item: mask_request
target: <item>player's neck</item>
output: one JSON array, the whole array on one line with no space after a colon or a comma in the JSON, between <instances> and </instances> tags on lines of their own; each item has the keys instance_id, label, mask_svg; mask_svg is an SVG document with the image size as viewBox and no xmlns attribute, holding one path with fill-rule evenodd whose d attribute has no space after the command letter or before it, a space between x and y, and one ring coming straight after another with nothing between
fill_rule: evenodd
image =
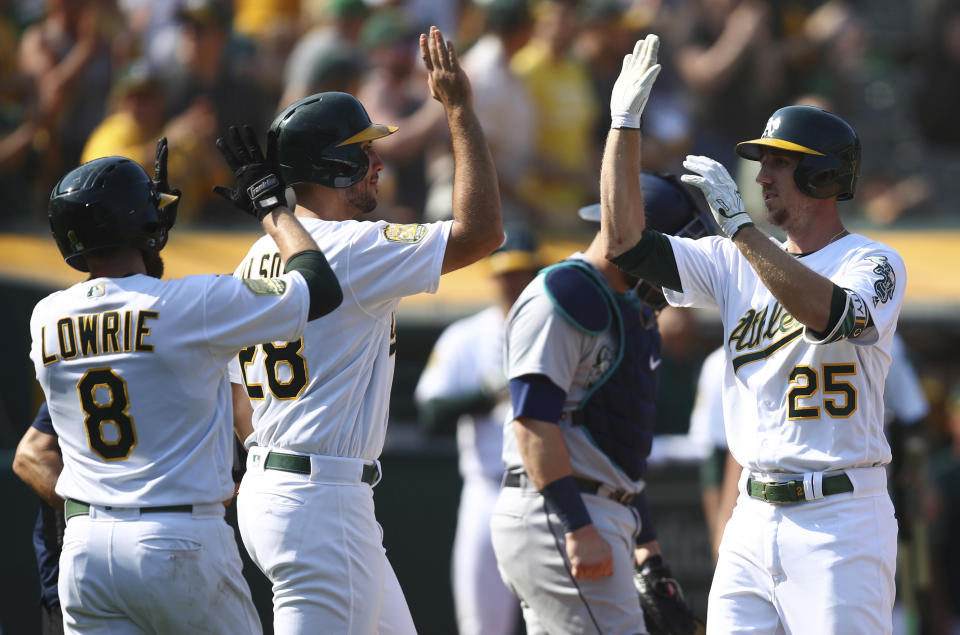
<instances>
[{"instance_id":1,"label":"player's neck","mask_svg":"<svg viewBox=\"0 0 960 635\"><path fill-rule=\"evenodd\" d=\"M93 254L88 254L87 261L91 278L120 278L135 274L146 274L146 267L141 253L136 248L118 248L111 251L110 257L99 257Z\"/></svg>"}]
</instances>

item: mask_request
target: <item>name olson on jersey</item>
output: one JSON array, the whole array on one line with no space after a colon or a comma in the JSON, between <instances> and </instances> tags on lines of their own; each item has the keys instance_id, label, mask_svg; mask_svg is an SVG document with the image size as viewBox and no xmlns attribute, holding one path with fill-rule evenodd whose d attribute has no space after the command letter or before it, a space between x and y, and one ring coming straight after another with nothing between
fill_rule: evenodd
<instances>
[{"instance_id":1,"label":"name olson on jersey","mask_svg":"<svg viewBox=\"0 0 960 635\"><path fill-rule=\"evenodd\" d=\"M152 331L148 321L158 319L159 313L151 310L128 311L111 311L74 317L63 317L56 322L56 346L47 342L47 325L41 326L40 351L43 364L48 365L62 360L118 353L152 353L155 347L146 341Z\"/></svg>"}]
</instances>

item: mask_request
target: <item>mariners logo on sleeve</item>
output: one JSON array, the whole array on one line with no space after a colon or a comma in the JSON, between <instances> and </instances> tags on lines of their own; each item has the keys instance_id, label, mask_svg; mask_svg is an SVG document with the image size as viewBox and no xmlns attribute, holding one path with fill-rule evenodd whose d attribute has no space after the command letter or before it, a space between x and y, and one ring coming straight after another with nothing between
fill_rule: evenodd
<instances>
[{"instance_id":1,"label":"mariners logo on sleeve","mask_svg":"<svg viewBox=\"0 0 960 635\"><path fill-rule=\"evenodd\" d=\"M425 236L427 229L426 225L416 224L389 224L383 228L384 237L390 242L417 243Z\"/></svg>"},{"instance_id":2,"label":"mariners logo on sleeve","mask_svg":"<svg viewBox=\"0 0 960 635\"><path fill-rule=\"evenodd\" d=\"M893 296L896 282L894 269L889 263L886 257L882 256L866 258L876 265L873 270L880 278L874 282L874 289L876 294L873 299L874 306L889 301Z\"/></svg>"},{"instance_id":3,"label":"mariners logo on sleeve","mask_svg":"<svg viewBox=\"0 0 960 635\"><path fill-rule=\"evenodd\" d=\"M245 278L241 280L255 295L272 295L276 296L283 295L286 289L286 281L276 278Z\"/></svg>"}]
</instances>

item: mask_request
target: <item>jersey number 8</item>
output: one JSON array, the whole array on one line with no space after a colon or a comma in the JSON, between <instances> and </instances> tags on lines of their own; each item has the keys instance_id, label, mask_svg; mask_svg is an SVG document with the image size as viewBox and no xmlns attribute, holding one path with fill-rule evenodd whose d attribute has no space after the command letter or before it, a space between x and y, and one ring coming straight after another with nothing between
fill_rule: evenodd
<instances>
[{"instance_id":1,"label":"jersey number 8","mask_svg":"<svg viewBox=\"0 0 960 635\"><path fill-rule=\"evenodd\" d=\"M128 458L137 441L136 433L133 420L127 412L129 405L129 396L125 381L110 368L95 368L87 371L76 385L83 411L87 415L84 421L89 447L106 461L122 460ZM108 440L106 432L109 428L104 424L113 424L115 439ZM97 398L104 390L110 393L109 401L101 403Z\"/></svg>"}]
</instances>

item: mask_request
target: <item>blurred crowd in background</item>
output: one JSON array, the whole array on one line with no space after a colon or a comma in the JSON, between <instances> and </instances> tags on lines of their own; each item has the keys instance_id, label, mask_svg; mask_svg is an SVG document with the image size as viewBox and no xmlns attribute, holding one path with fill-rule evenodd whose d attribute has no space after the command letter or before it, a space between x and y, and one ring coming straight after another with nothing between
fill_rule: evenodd
<instances>
[{"instance_id":1,"label":"blurred crowd in background","mask_svg":"<svg viewBox=\"0 0 960 635\"><path fill-rule=\"evenodd\" d=\"M609 123L608 98L625 52L649 31L661 35L663 69L645 114L644 168L677 172L686 153L705 154L718 159L746 183L756 172L738 164L734 143L758 136L769 113L788 103L820 104L853 122L864 143L864 160L859 195L846 209L851 221L879 227L955 227L960 193L960 39L960 3L951 0L329 0L0 0L0 231L45 230L46 199L57 178L82 161L110 154L129 156L150 169L156 138L165 134L171 143L170 182L184 191L180 222L226 230L237 225L210 188L231 179L213 143L231 124L249 123L262 135L282 106L314 92L338 90L358 95L375 121L400 125L400 133L377 143L386 165L376 217L404 223L449 217L452 162L440 105L430 99L418 56L417 35L436 23L457 45L474 85L477 106L500 171L506 221L524 221L550 234L583 231L573 211L598 199L599 156Z\"/></svg>"}]
</instances>

